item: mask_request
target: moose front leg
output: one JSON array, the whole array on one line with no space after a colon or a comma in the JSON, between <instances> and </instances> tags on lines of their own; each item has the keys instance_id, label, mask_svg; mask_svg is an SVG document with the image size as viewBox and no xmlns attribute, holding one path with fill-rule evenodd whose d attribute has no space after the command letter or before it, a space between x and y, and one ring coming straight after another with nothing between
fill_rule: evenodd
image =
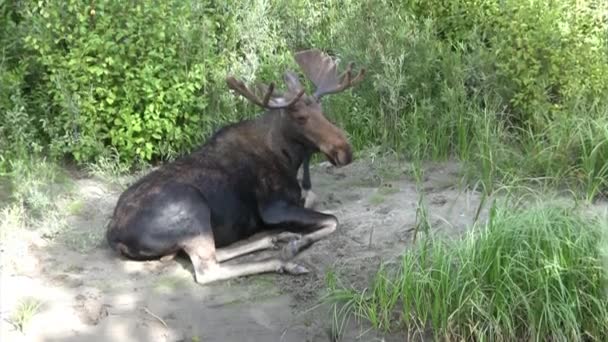
<instances>
[{"instance_id":1,"label":"moose front leg","mask_svg":"<svg viewBox=\"0 0 608 342\"><path fill-rule=\"evenodd\" d=\"M310 159L313 154L307 154L304 158L302 164L303 173L301 187L302 185L302 195L301 197L304 202L303 205L306 208L312 208L316 201L316 197L315 193L311 189L310 166Z\"/></svg>"},{"instance_id":2,"label":"moose front leg","mask_svg":"<svg viewBox=\"0 0 608 342\"><path fill-rule=\"evenodd\" d=\"M291 241L297 240L301 238L300 234L288 232L282 232L277 234L266 236L246 243L219 248L216 249L216 259L218 262L222 262L236 258L251 253L268 249L278 248L281 243L288 243Z\"/></svg>"},{"instance_id":3,"label":"moose front leg","mask_svg":"<svg viewBox=\"0 0 608 342\"><path fill-rule=\"evenodd\" d=\"M338 225L338 221L336 217L332 215L319 212L306 208L304 208L281 201L277 201L272 203L261 210L261 215L265 224L272 226L283 226L287 231L300 233L307 232L302 238L290 241L283 249L281 253L284 259L290 259L294 257L303 250L309 247L315 242L320 240L326 237L335 231Z\"/></svg>"},{"instance_id":4,"label":"moose front leg","mask_svg":"<svg viewBox=\"0 0 608 342\"><path fill-rule=\"evenodd\" d=\"M271 272L284 273L295 275L305 274L309 272L307 268L291 261L278 259L269 259L258 261L241 263L230 265L222 263L217 259L222 257L218 252L219 250L215 248L213 237L209 236L200 235L185 240L181 242L181 246L192 262L196 281L200 284L206 284L222 280L226 280L239 277Z\"/></svg>"}]
</instances>

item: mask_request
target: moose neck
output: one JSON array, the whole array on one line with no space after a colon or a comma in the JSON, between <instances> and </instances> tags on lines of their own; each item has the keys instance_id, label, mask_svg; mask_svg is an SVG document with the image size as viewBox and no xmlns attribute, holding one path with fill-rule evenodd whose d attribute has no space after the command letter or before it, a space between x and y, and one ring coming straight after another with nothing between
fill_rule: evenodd
<instances>
[{"instance_id":1,"label":"moose neck","mask_svg":"<svg viewBox=\"0 0 608 342\"><path fill-rule=\"evenodd\" d=\"M309 148L295 137L298 133L292 132L282 116L287 114L280 112L283 110L269 111L265 117L270 120L270 128L266 136L266 141L268 146L281 161L291 170L296 174L304 159L308 152Z\"/></svg>"}]
</instances>

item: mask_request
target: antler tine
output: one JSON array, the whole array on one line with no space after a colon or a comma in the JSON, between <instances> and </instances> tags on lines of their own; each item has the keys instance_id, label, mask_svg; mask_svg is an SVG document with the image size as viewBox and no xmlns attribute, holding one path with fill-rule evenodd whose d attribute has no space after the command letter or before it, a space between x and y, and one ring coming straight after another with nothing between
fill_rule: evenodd
<instances>
[{"instance_id":1,"label":"antler tine","mask_svg":"<svg viewBox=\"0 0 608 342\"><path fill-rule=\"evenodd\" d=\"M362 80L365 73L365 69L361 69L357 75L353 79L352 74L353 61L349 63L345 72L338 76L336 62L331 57L317 49L302 51L295 55L296 62L300 65L306 75L315 85L316 89L313 95L318 98L328 94L340 92L358 83Z\"/></svg>"},{"instance_id":2,"label":"antler tine","mask_svg":"<svg viewBox=\"0 0 608 342\"><path fill-rule=\"evenodd\" d=\"M281 101L277 103L271 100L271 97L274 90L274 83L270 83L262 100L249 89L242 81L238 80L232 76L228 76L226 80L228 87L232 89L243 96L253 103L263 108L272 109L278 109L290 107L292 105L304 94L305 90L303 89L291 99L288 101Z\"/></svg>"},{"instance_id":3,"label":"antler tine","mask_svg":"<svg viewBox=\"0 0 608 342\"><path fill-rule=\"evenodd\" d=\"M232 76L228 76L226 80L228 87L240 94L247 99L258 106L265 107L264 103L262 103L256 95L251 92L243 82L237 79Z\"/></svg>"},{"instance_id":4,"label":"antler tine","mask_svg":"<svg viewBox=\"0 0 608 342\"><path fill-rule=\"evenodd\" d=\"M336 89L335 92L342 91L349 85L351 80L352 74L352 68L354 64L353 62L349 62L347 67L344 73L339 77L340 81L339 85Z\"/></svg>"},{"instance_id":5,"label":"antler tine","mask_svg":"<svg viewBox=\"0 0 608 342\"><path fill-rule=\"evenodd\" d=\"M355 64L351 61L348 66L346 71L337 78L340 80L337 86L331 89L317 89L314 95L319 98L323 96L340 92L352 87L359 83L363 80L365 74L365 70L363 67L353 79L352 74L352 66Z\"/></svg>"},{"instance_id":6,"label":"antler tine","mask_svg":"<svg viewBox=\"0 0 608 342\"><path fill-rule=\"evenodd\" d=\"M344 80L340 82L340 90L343 90L347 88L352 87L361 82L365 74L365 68L361 68L357 75L353 78L352 77L352 68L354 64L354 62L350 62L347 68L347 69L339 79ZM346 78L346 80L343 79Z\"/></svg>"},{"instance_id":7,"label":"antler tine","mask_svg":"<svg viewBox=\"0 0 608 342\"><path fill-rule=\"evenodd\" d=\"M351 80L350 85L352 87L360 83L363 79L365 75L366 71L366 69L365 68L361 68L359 72L355 78Z\"/></svg>"},{"instance_id":8,"label":"antler tine","mask_svg":"<svg viewBox=\"0 0 608 342\"><path fill-rule=\"evenodd\" d=\"M266 94L264 98L263 104L265 108L267 106L273 91L274 91L274 82L271 82L268 87Z\"/></svg>"},{"instance_id":9,"label":"antler tine","mask_svg":"<svg viewBox=\"0 0 608 342\"><path fill-rule=\"evenodd\" d=\"M291 106L296 102L304 95L305 91L305 89L301 89L292 99L286 102L287 103L283 105L279 105L273 108L286 108Z\"/></svg>"}]
</instances>

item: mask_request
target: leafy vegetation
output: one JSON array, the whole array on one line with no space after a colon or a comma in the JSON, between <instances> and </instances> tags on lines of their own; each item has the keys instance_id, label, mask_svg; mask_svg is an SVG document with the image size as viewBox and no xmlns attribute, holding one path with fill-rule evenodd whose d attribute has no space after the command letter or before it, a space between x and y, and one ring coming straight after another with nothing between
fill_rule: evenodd
<instances>
[{"instance_id":1,"label":"leafy vegetation","mask_svg":"<svg viewBox=\"0 0 608 342\"><path fill-rule=\"evenodd\" d=\"M277 79L285 67L295 68L290 52L315 46L369 68L368 80L352 91L326 100L329 113L346 128L357 148L381 145L416 158L458 158L472 166L489 192L504 177L532 178L579 187L591 199L606 189L606 104L603 100L608 93L607 3L600 1L563 0L550 2L500 0L418 1L265 1L243 2L185 1L144 1L130 7L111 0L91 2L51 1L3 1L0 76L3 85L0 95L1 169L10 169L9 158L39 153L56 158L66 157L88 165L115 156L128 167L170 158L193 149L220 125L254 114L258 109L229 93L223 79L231 72L248 81Z\"/></svg>"}]
</instances>

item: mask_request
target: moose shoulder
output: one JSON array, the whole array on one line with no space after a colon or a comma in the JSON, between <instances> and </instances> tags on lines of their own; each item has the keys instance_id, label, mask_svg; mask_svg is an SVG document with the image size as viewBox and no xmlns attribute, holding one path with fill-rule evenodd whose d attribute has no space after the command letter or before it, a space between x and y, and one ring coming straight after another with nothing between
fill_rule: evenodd
<instances>
[{"instance_id":1,"label":"moose shoulder","mask_svg":"<svg viewBox=\"0 0 608 342\"><path fill-rule=\"evenodd\" d=\"M307 269L292 261L293 257L316 241L325 237L336 229L339 220L334 216L318 212L301 205L301 188L297 178L298 168L316 151L323 153L333 165L342 166L351 163L352 151L344 133L325 117L319 101L323 95L339 92L363 80L364 68L353 78L351 62L343 74L338 75L335 61L317 49L297 53L295 58L307 77L317 88L313 94L306 94L295 73L287 70L283 76L287 89L284 93L277 92L273 83L259 86L255 92L233 77L226 78L229 87L266 111L260 116L224 127L214 134L201 148L150 173L132 185L120 196L107 231L107 241L112 248L126 257L139 260L159 258L171 258L182 249L187 254L193 264L197 282L202 284L235 277L266 272L307 273ZM221 262L255 251L277 247L282 244L280 257L259 261L228 265ZM233 244L260 231L280 229L280 233L238 246Z\"/></svg>"}]
</instances>

